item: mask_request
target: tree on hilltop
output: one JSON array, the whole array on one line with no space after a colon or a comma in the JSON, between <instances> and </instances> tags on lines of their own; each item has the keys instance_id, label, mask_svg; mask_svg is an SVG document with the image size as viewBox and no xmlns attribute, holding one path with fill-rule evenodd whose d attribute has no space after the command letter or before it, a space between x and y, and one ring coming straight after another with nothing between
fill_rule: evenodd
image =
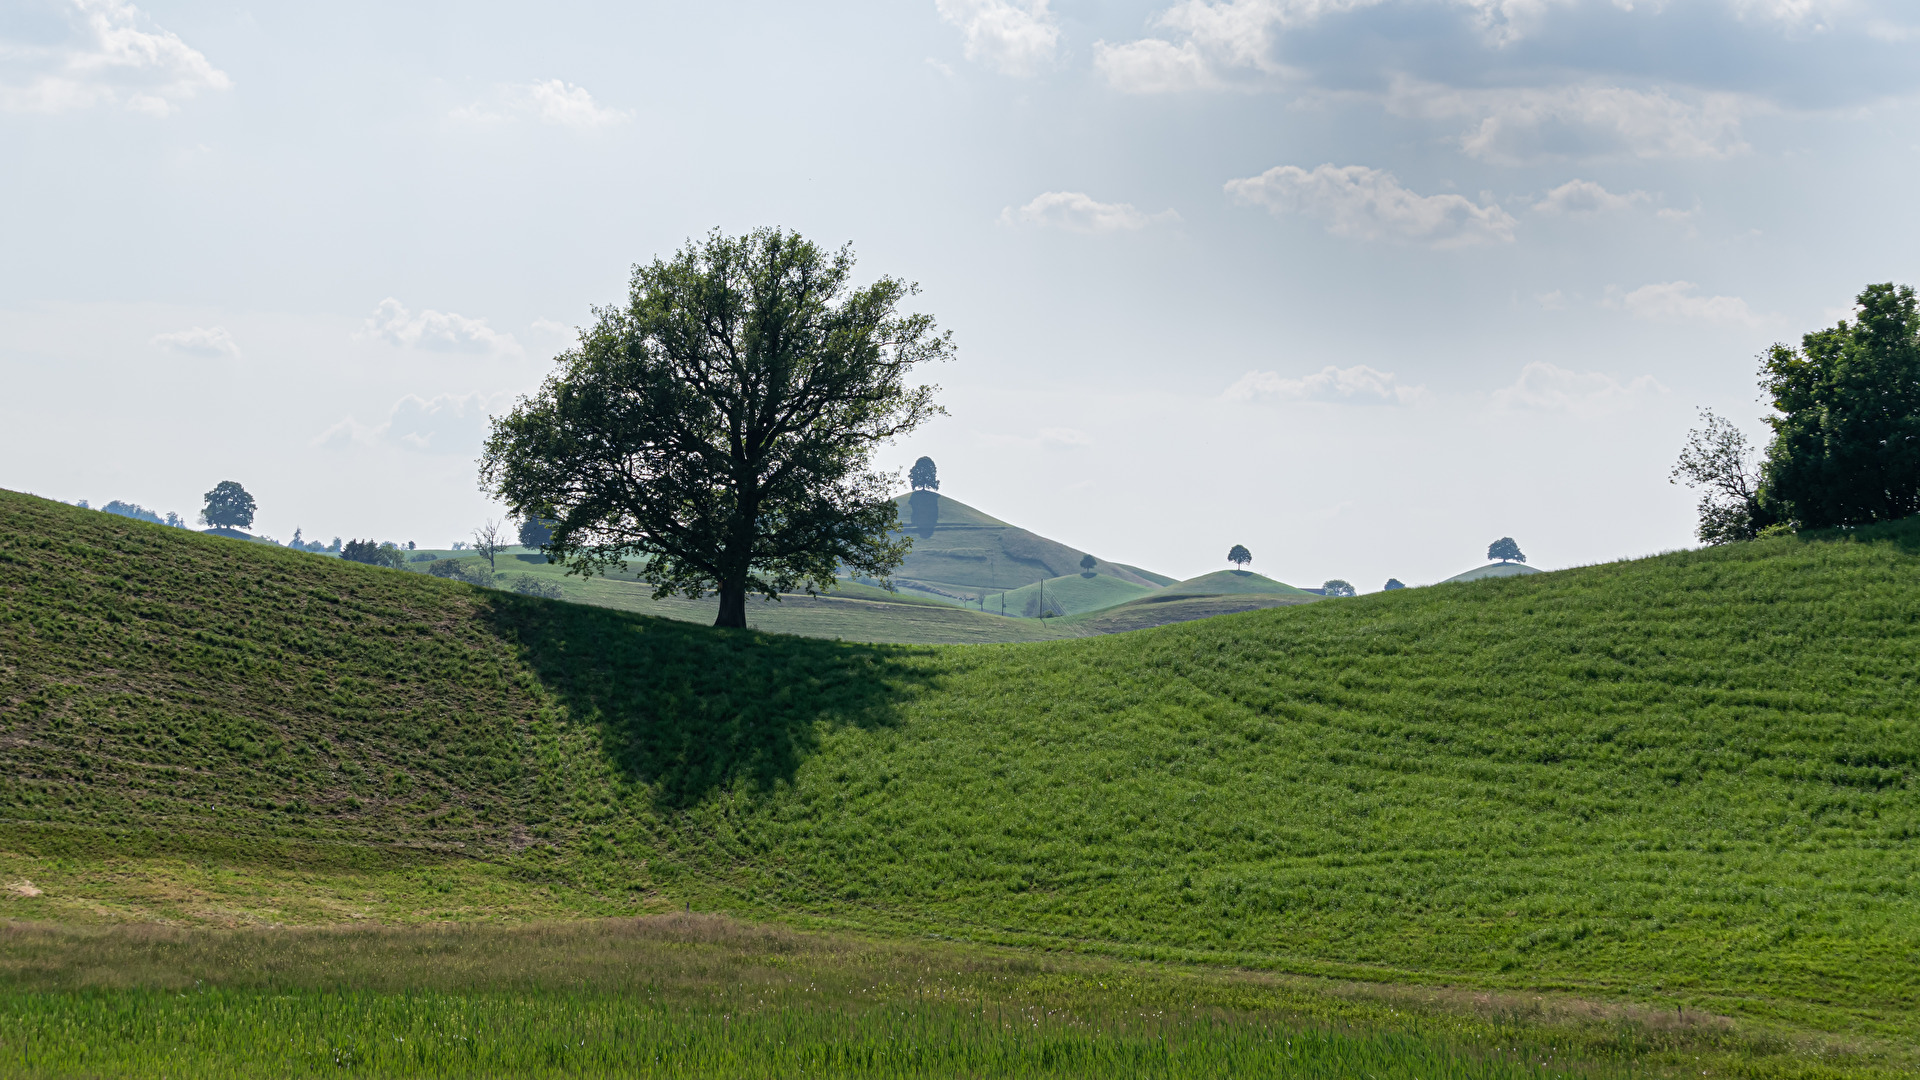
<instances>
[{"instance_id":1,"label":"tree on hilltop","mask_svg":"<svg viewBox=\"0 0 1920 1080\"><path fill-rule=\"evenodd\" d=\"M1396 578L1389 578L1383 587L1383 590L1396 590L1406 588L1405 584Z\"/></svg>"},{"instance_id":2,"label":"tree on hilltop","mask_svg":"<svg viewBox=\"0 0 1920 1080\"><path fill-rule=\"evenodd\" d=\"M497 554L508 546L508 535L497 520L488 519L482 526L474 531L472 549L486 559L489 565L489 569L497 571L496 560Z\"/></svg>"},{"instance_id":3,"label":"tree on hilltop","mask_svg":"<svg viewBox=\"0 0 1920 1080\"><path fill-rule=\"evenodd\" d=\"M939 487L936 465L929 456L920 456L909 470L909 481L913 490L930 490L937 491Z\"/></svg>"},{"instance_id":4,"label":"tree on hilltop","mask_svg":"<svg viewBox=\"0 0 1920 1080\"><path fill-rule=\"evenodd\" d=\"M898 311L916 287L893 277L855 288L851 247L830 252L793 233L765 228L739 238L713 232L667 259L634 268L625 306L604 308L537 393L494 422L480 465L483 484L521 516L552 515L549 556L586 575L644 559L657 596L719 594L717 626L745 627L747 594L826 590L842 572L887 580L909 551L889 489L896 479L870 469L872 451L944 411L932 399L938 387L908 384L913 368L952 355L951 335L938 333L931 316Z\"/></svg>"},{"instance_id":5,"label":"tree on hilltop","mask_svg":"<svg viewBox=\"0 0 1920 1080\"><path fill-rule=\"evenodd\" d=\"M1703 491L1697 506L1697 538L1710 545L1753 539L1767 516L1760 504L1762 476L1745 435L1736 426L1707 409L1700 409L1702 427L1688 432L1688 441L1670 475L1670 481Z\"/></svg>"},{"instance_id":6,"label":"tree on hilltop","mask_svg":"<svg viewBox=\"0 0 1920 1080\"><path fill-rule=\"evenodd\" d=\"M1331 579L1323 582L1322 594L1329 597L1351 597L1356 595L1355 587L1343 579Z\"/></svg>"},{"instance_id":7,"label":"tree on hilltop","mask_svg":"<svg viewBox=\"0 0 1920 1080\"><path fill-rule=\"evenodd\" d=\"M1080 561L1080 565L1085 576L1093 576L1096 567L1098 563L1098 559L1090 554L1085 554Z\"/></svg>"},{"instance_id":8,"label":"tree on hilltop","mask_svg":"<svg viewBox=\"0 0 1920 1080\"><path fill-rule=\"evenodd\" d=\"M1227 556L1227 561L1242 569L1253 560L1248 548L1236 543L1230 550Z\"/></svg>"},{"instance_id":9,"label":"tree on hilltop","mask_svg":"<svg viewBox=\"0 0 1920 1080\"><path fill-rule=\"evenodd\" d=\"M1526 557L1512 537L1503 537L1490 545L1486 556L1491 560L1497 560L1503 562L1526 562Z\"/></svg>"},{"instance_id":10,"label":"tree on hilltop","mask_svg":"<svg viewBox=\"0 0 1920 1080\"><path fill-rule=\"evenodd\" d=\"M214 528L226 527L243 530L251 526L255 517L256 501L238 482L228 480L221 482L204 495L204 507L200 515L200 522Z\"/></svg>"},{"instance_id":11,"label":"tree on hilltop","mask_svg":"<svg viewBox=\"0 0 1920 1080\"><path fill-rule=\"evenodd\" d=\"M1761 378L1778 415L1767 420L1775 433L1765 459L1758 503L1775 520L1802 528L1846 527L1920 514L1920 316L1913 287L1886 283L1867 286L1857 297L1858 315L1831 328L1804 335L1799 349L1776 343L1763 358Z\"/></svg>"}]
</instances>

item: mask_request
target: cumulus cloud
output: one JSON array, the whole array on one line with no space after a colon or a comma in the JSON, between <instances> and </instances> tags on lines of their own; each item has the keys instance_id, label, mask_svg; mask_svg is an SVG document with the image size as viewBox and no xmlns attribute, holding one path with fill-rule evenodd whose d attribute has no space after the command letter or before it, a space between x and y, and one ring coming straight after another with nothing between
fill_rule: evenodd
<instances>
[{"instance_id":1,"label":"cumulus cloud","mask_svg":"<svg viewBox=\"0 0 1920 1080\"><path fill-rule=\"evenodd\" d=\"M1320 371L1297 378L1286 378L1273 371L1249 372L1227 389L1224 395L1229 400L1304 400L1361 403L1381 403L1404 404L1414 401L1423 393L1423 388L1404 385L1393 373L1382 372L1363 364L1344 369L1329 365Z\"/></svg>"},{"instance_id":2,"label":"cumulus cloud","mask_svg":"<svg viewBox=\"0 0 1920 1080\"><path fill-rule=\"evenodd\" d=\"M1467 155L1495 164L1512 165L1558 160L1613 157L1722 159L1749 151L1740 134L1741 117L1762 108L1756 101L1738 94L1720 93L1674 95L1665 89L1635 89L1611 84L1489 90L1462 90L1402 79L1396 82L1384 100L1389 113L1403 117L1466 121L1470 126L1456 140Z\"/></svg>"},{"instance_id":3,"label":"cumulus cloud","mask_svg":"<svg viewBox=\"0 0 1920 1080\"><path fill-rule=\"evenodd\" d=\"M1391 173L1367 167L1323 164L1310 171L1294 166L1278 166L1256 177L1229 180L1225 191L1243 203L1261 206L1276 214L1298 213L1324 221L1332 234L1366 240L1390 239L1425 244L1440 248L1513 241L1516 220L1496 204L1479 205L1457 194L1421 195L1401 186Z\"/></svg>"},{"instance_id":4,"label":"cumulus cloud","mask_svg":"<svg viewBox=\"0 0 1920 1080\"><path fill-rule=\"evenodd\" d=\"M575 130L593 130L625 123L632 119L632 112L600 106L587 89L558 79L519 84L504 84L496 88L494 100L454 110L456 119L479 123L495 123L520 118Z\"/></svg>"},{"instance_id":5,"label":"cumulus cloud","mask_svg":"<svg viewBox=\"0 0 1920 1080\"><path fill-rule=\"evenodd\" d=\"M158 26L134 5L118 0L68 0L52 3L28 1L27 15L13 25L42 31L28 40L9 34L0 40L0 112L53 113L114 104L152 116L165 116L203 90L224 91L232 85L231 79L177 35Z\"/></svg>"},{"instance_id":6,"label":"cumulus cloud","mask_svg":"<svg viewBox=\"0 0 1920 1080\"><path fill-rule=\"evenodd\" d=\"M1600 372L1579 373L1545 362L1536 361L1526 364L1515 384L1495 391L1492 398L1500 408L1566 411L1587 411L1621 405L1653 395L1667 393L1666 388L1650 375L1639 376L1625 383Z\"/></svg>"},{"instance_id":7,"label":"cumulus cloud","mask_svg":"<svg viewBox=\"0 0 1920 1080\"><path fill-rule=\"evenodd\" d=\"M1604 303L1624 309L1637 318L1670 322L1698 322L1726 326L1757 326L1763 321L1740 297L1697 295L1698 286L1688 280L1645 285L1623 295L1611 294Z\"/></svg>"},{"instance_id":8,"label":"cumulus cloud","mask_svg":"<svg viewBox=\"0 0 1920 1080\"><path fill-rule=\"evenodd\" d=\"M1619 194L1611 192L1597 182L1575 179L1554 188L1532 206L1533 213L1551 216L1591 216L1628 210L1639 204L1649 202L1652 198L1646 192L1638 190Z\"/></svg>"},{"instance_id":9,"label":"cumulus cloud","mask_svg":"<svg viewBox=\"0 0 1920 1080\"><path fill-rule=\"evenodd\" d=\"M964 37L964 54L970 60L987 64L1004 74L1021 77L1032 76L1054 59L1061 31L1048 8L1048 0L936 0L936 7L945 21L961 30Z\"/></svg>"},{"instance_id":10,"label":"cumulus cloud","mask_svg":"<svg viewBox=\"0 0 1920 1080\"><path fill-rule=\"evenodd\" d=\"M1179 221L1179 215L1171 209L1150 215L1127 203L1102 203L1081 192L1056 191L1043 193L1016 210L1010 207L1002 211L1001 220L1005 223L1019 222L1085 234L1139 230L1153 224Z\"/></svg>"},{"instance_id":11,"label":"cumulus cloud","mask_svg":"<svg viewBox=\"0 0 1920 1080\"><path fill-rule=\"evenodd\" d=\"M359 337L383 341L397 346L447 352L518 354L521 348L512 335L493 330L484 319L474 319L454 313L424 309L416 313L410 311L396 299L390 297L382 301L366 321Z\"/></svg>"},{"instance_id":12,"label":"cumulus cloud","mask_svg":"<svg viewBox=\"0 0 1920 1080\"><path fill-rule=\"evenodd\" d=\"M313 445L339 447L350 445L399 448L424 453L449 454L476 454L486 435L491 412L507 404L507 395L475 393L443 394L427 398L409 394L396 401L380 423L364 424L352 416L346 417L312 440Z\"/></svg>"},{"instance_id":13,"label":"cumulus cloud","mask_svg":"<svg viewBox=\"0 0 1920 1080\"><path fill-rule=\"evenodd\" d=\"M195 327L185 330L158 334L150 339L150 344L171 353L205 359L240 359L241 355L238 345L226 329L217 326L208 328Z\"/></svg>"}]
</instances>

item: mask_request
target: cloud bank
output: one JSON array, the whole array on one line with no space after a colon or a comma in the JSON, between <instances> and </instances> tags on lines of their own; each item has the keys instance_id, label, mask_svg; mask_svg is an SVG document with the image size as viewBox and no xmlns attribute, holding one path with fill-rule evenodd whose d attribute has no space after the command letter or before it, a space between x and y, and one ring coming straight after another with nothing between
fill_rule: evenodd
<instances>
[{"instance_id":1,"label":"cloud bank","mask_svg":"<svg viewBox=\"0 0 1920 1080\"><path fill-rule=\"evenodd\" d=\"M1002 223L1017 222L1086 234L1139 230L1155 224L1179 221L1179 215L1171 209L1150 215L1127 203L1102 203L1081 192L1054 191L1043 193L1016 210L1010 207L1002 211Z\"/></svg>"},{"instance_id":2,"label":"cloud bank","mask_svg":"<svg viewBox=\"0 0 1920 1080\"><path fill-rule=\"evenodd\" d=\"M491 354L518 354L521 350L513 335L493 330L484 319L474 319L454 313L423 309L417 313L410 311L397 299L389 297L382 301L365 323L359 338L377 340L400 347L445 352Z\"/></svg>"},{"instance_id":3,"label":"cloud bank","mask_svg":"<svg viewBox=\"0 0 1920 1080\"><path fill-rule=\"evenodd\" d=\"M1286 378L1273 371L1247 373L1228 388L1223 396L1230 400L1296 400L1383 404L1406 404L1418 399L1424 392L1423 388L1404 385L1393 373L1382 372L1363 364L1344 369L1329 365L1320 371L1298 378Z\"/></svg>"},{"instance_id":4,"label":"cloud bank","mask_svg":"<svg viewBox=\"0 0 1920 1080\"><path fill-rule=\"evenodd\" d=\"M1296 166L1278 166L1258 176L1228 181L1224 188L1235 200L1280 214L1298 214L1323 221L1331 234L1363 240L1395 240L1444 248L1513 241L1516 220L1498 205L1479 205L1457 194L1421 195L1402 186L1390 172L1357 165L1343 167L1325 163L1309 171Z\"/></svg>"},{"instance_id":5,"label":"cloud bank","mask_svg":"<svg viewBox=\"0 0 1920 1080\"><path fill-rule=\"evenodd\" d=\"M56 113L113 105L157 117L165 117L202 91L227 91L232 79L175 34L160 27L134 5L118 0L67 0L59 3L25 0L16 12L20 17L0 40L0 111L20 113ZM15 28L38 29L38 35L14 36Z\"/></svg>"}]
</instances>

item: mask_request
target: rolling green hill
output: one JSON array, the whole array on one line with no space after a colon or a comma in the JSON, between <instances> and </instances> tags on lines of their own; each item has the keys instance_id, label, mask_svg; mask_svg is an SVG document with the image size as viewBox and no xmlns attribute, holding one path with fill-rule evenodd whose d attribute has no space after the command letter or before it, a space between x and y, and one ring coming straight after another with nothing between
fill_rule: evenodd
<instances>
[{"instance_id":1,"label":"rolling green hill","mask_svg":"<svg viewBox=\"0 0 1920 1080\"><path fill-rule=\"evenodd\" d=\"M1048 579L1079 575L1085 553L1005 523L954 499L923 490L896 498L903 531L913 539L913 549L894 577L903 587L924 587L935 593L973 600L985 594L1018 589ZM1163 579L1120 564L1100 561L1095 573L1147 589L1157 588Z\"/></svg>"},{"instance_id":2,"label":"rolling green hill","mask_svg":"<svg viewBox=\"0 0 1920 1080\"><path fill-rule=\"evenodd\" d=\"M1213 596L1237 594L1264 594L1307 597L1316 595L1246 570L1221 570L1165 586L1165 595Z\"/></svg>"},{"instance_id":3,"label":"rolling green hill","mask_svg":"<svg viewBox=\"0 0 1920 1080\"><path fill-rule=\"evenodd\" d=\"M1312 594L1288 595L1253 593L1198 595L1171 595L1156 593L1122 604L1059 620L1058 629L1087 635L1117 633L1209 618L1216 616L1312 602L1322 599Z\"/></svg>"},{"instance_id":4,"label":"rolling green hill","mask_svg":"<svg viewBox=\"0 0 1920 1080\"><path fill-rule=\"evenodd\" d=\"M299 868L247 887L298 889L315 875L403 874L417 894L351 885L301 918L343 921L381 895L452 911L432 882L478 881L460 905L571 904L596 912L659 896L752 915L1140 957L1180 958L1363 980L1574 992L1759 1018L1913 1045L1920 1030L1920 522L1829 538L1790 537L1519 578L1261 610L1131 634L1019 645L885 646L709 628L495 591L186 533L5 493L0 503L0 863L98 893L10 895L15 920L62 912L203 911L212 857ZM199 892L141 877L166 852L188 852Z\"/></svg>"},{"instance_id":5,"label":"rolling green hill","mask_svg":"<svg viewBox=\"0 0 1920 1080\"><path fill-rule=\"evenodd\" d=\"M988 593L984 601L987 612L998 612L1003 601L1007 613L1029 618L1040 618L1044 594L1044 609L1058 615L1074 615L1106 608L1161 591L1157 587L1128 581L1111 575L1082 573L1049 579L1042 585L1036 584L1000 593Z\"/></svg>"},{"instance_id":6,"label":"rolling green hill","mask_svg":"<svg viewBox=\"0 0 1920 1080\"><path fill-rule=\"evenodd\" d=\"M1519 562L1494 562L1462 573L1444 580L1439 584L1457 583L1481 580L1487 578L1520 577L1543 572L1535 568Z\"/></svg>"}]
</instances>

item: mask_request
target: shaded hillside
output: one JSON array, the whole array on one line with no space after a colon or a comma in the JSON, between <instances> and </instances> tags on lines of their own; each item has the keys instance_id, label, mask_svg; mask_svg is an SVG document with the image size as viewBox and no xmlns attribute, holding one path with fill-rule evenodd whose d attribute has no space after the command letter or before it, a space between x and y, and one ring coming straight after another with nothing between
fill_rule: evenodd
<instances>
[{"instance_id":1,"label":"shaded hillside","mask_svg":"<svg viewBox=\"0 0 1920 1080\"><path fill-rule=\"evenodd\" d=\"M509 595L145 525L16 495L0 495L0 816L12 851L36 850L60 835L145 833L171 844L244 842L250 859L292 840L388 855L457 850L532 874L696 899L705 906L939 934L1468 986L1546 987L1654 999L1912 1039L1920 1009L1920 794L1920 527L1860 530L1847 539L1785 538L1447 589L1417 589L1233 615L1136 633L1019 646L875 646L709 628Z\"/></svg>"},{"instance_id":2,"label":"shaded hillside","mask_svg":"<svg viewBox=\"0 0 1920 1080\"><path fill-rule=\"evenodd\" d=\"M1251 593L1216 595L1188 595L1156 593L1129 602L1061 620L1059 626L1087 635L1117 633L1209 618L1216 616L1315 602L1321 598L1312 594L1282 595Z\"/></svg>"}]
</instances>

